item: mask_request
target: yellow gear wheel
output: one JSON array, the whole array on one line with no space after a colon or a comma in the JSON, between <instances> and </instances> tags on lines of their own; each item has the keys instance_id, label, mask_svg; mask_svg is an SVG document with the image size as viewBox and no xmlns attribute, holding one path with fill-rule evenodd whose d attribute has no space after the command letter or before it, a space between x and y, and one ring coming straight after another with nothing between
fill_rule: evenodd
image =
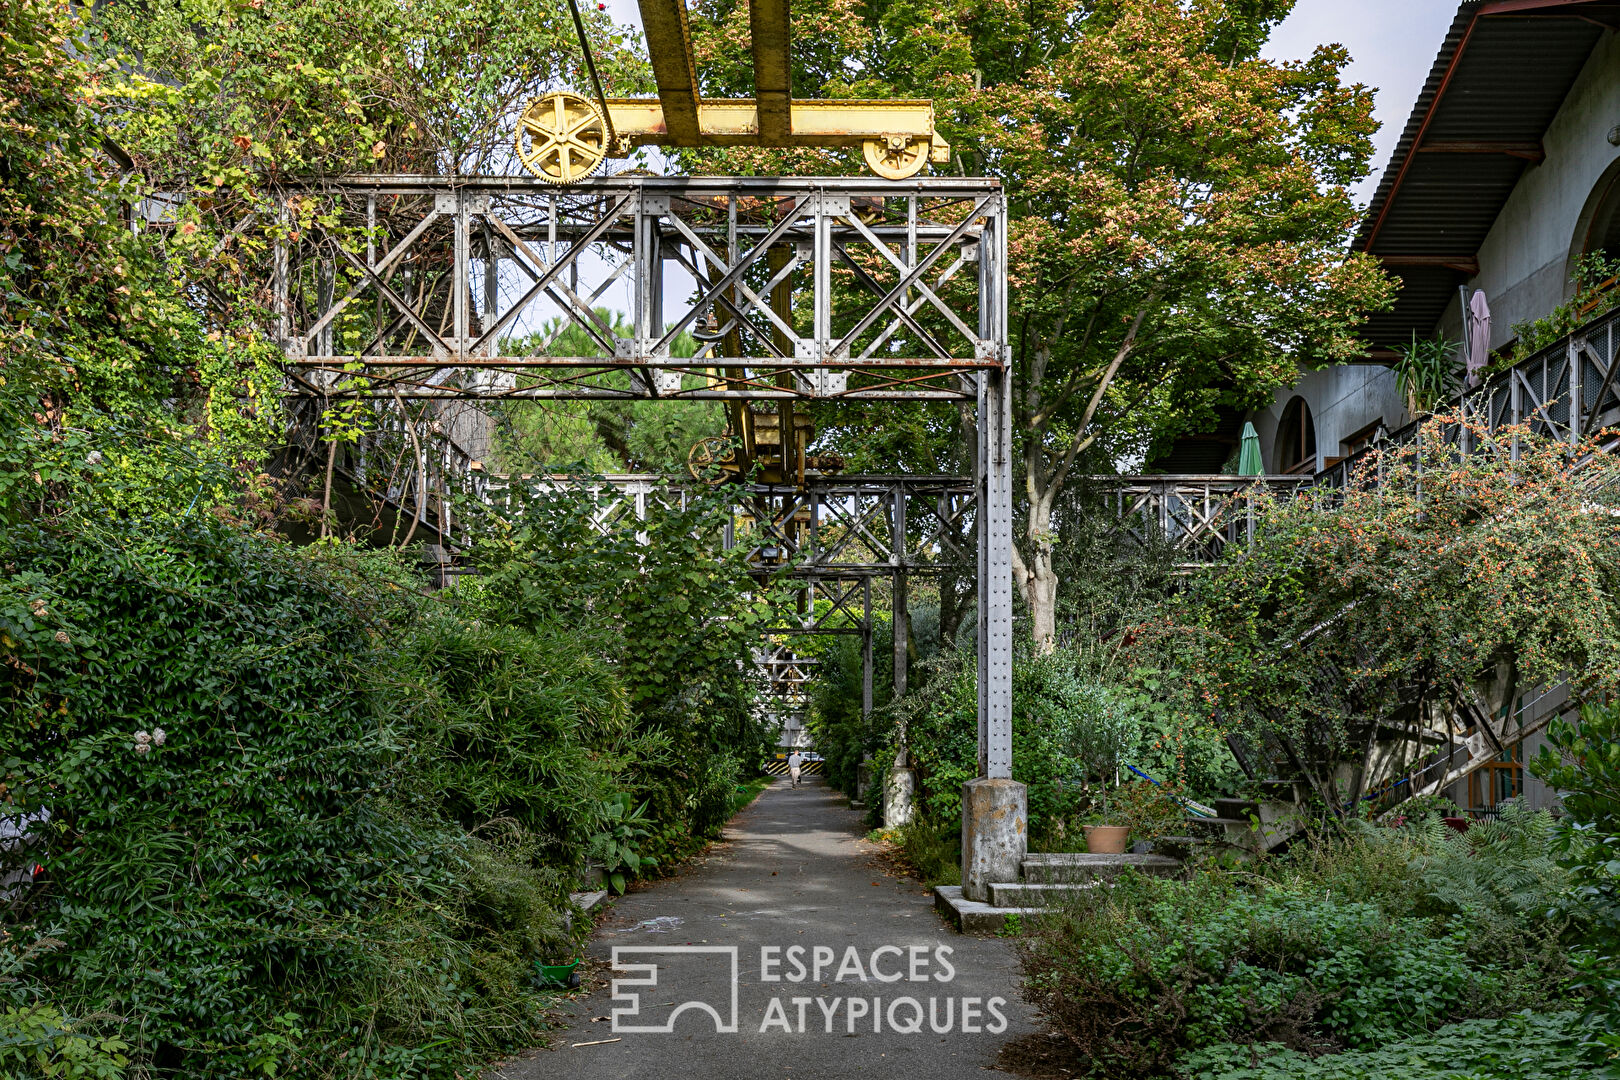
<instances>
[{"instance_id":1,"label":"yellow gear wheel","mask_svg":"<svg viewBox=\"0 0 1620 1080\"><path fill-rule=\"evenodd\" d=\"M545 182L562 185L579 181L591 175L607 157L608 141L606 122L595 104L582 96L561 90L533 101L526 107L518 123L515 144L516 155L531 173Z\"/></svg>"},{"instance_id":2,"label":"yellow gear wheel","mask_svg":"<svg viewBox=\"0 0 1620 1080\"><path fill-rule=\"evenodd\" d=\"M901 136L890 136L883 139L870 140L863 143L863 154L868 167L881 178L892 180L904 180L918 173L928 161L930 149L930 139Z\"/></svg>"},{"instance_id":3,"label":"yellow gear wheel","mask_svg":"<svg viewBox=\"0 0 1620 1080\"><path fill-rule=\"evenodd\" d=\"M712 483L721 483L727 478L724 471L717 475L710 475L712 470L732 460L733 456L731 439L720 436L708 436L701 439L691 447L688 457L688 470L695 480L708 480Z\"/></svg>"}]
</instances>

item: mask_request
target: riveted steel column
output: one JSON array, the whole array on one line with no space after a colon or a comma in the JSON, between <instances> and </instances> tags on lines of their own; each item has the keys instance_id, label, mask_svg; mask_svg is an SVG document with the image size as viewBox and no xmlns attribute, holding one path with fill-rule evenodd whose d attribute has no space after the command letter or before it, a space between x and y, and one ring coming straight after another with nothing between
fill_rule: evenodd
<instances>
[{"instance_id":1,"label":"riveted steel column","mask_svg":"<svg viewBox=\"0 0 1620 1080\"><path fill-rule=\"evenodd\" d=\"M465 358L468 335L468 314L467 310L469 257L468 196L464 193L457 193L454 220L454 252L451 342L455 355L459 358Z\"/></svg>"},{"instance_id":2,"label":"riveted steel column","mask_svg":"<svg viewBox=\"0 0 1620 1080\"><path fill-rule=\"evenodd\" d=\"M906 552L906 503L907 493L903 483L896 483L892 495L891 526L892 531L890 561L893 568L892 622L893 626L893 693L896 698L903 696L908 688L908 655L909 621Z\"/></svg>"},{"instance_id":3,"label":"riveted steel column","mask_svg":"<svg viewBox=\"0 0 1620 1080\"><path fill-rule=\"evenodd\" d=\"M862 711L863 719L869 719L874 710L874 670L873 637L871 610L871 578L867 576L862 579L863 612L862 623Z\"/></svg>"},{"instance_id":4,"label":"riveted steel column","mask_svg":"<svg viewBox=\"0 0 1620 1080\"><path fill-rule=\"evenodd\" d=\"M1569 440L1572 445L1578 445L1582 436L1582 409L1583 405L1582 384L1584 363L1581 353L1586 341L1571 338L1566 347L1568 382L1569 380Z\"/></svg>"},{"instance_id":5,"label":"riveted steel column","mask_svg":"<svg viewBox=\"0 0 1620 1080\"><path fill-rule=\"evenodd\" d=\"M980 335L1001 360L1003 368L982 373L978 380L978 451L975 469L978 498L978 679L979 776L991 778L1011 778L1012 583L1011 576L1011 524L1012 512L1010 371L1008 367L1005 278L1005 239L1002 233L1002 207L998 197L995 212L987 214L980 242Z\"/></svg>"},{"instance_id":6,"label":"riveted steel column","mask_svg":"<svg viewBox=\"0 0 1620 1080\"><path fill-rule=\"evenodd\" d=\"M978 723L979 777L962 785L962 896L977 903L989 901L991 884L1017 882L1027 847L1027 788L1012 778L1012 613L1011 534L1012 529L1010 359L1007 343L1004 206L999 193L986 205L979 242L980 357L995 358L1001 366L977 374L978 442L975 465L978 545Z\"/></svg>"}]
</instances>

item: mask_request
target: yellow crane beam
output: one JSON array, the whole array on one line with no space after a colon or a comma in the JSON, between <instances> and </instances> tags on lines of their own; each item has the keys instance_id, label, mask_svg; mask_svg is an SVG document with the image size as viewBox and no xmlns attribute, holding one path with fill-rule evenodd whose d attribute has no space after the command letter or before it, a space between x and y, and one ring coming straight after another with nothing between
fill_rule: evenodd
<instances>
[{"instance_id":1,"label":"yellow crane beam","mask_svg":"<svg viewBox=\"0 0 1620 1080\"><path fill-rule=\"evenodd\" d=\"M760 139L769 146L790 136L791 75L790 66L790 0L750 0L751 47L755 74L755 99L757 106L757 129Z\"/></svg>"},{"instance_id":2,"label":"yellow crane beam","mask_svg":"<svg viewBox=\"0 0 1620 1080\"><path fill-rule=\"evenodd\" d=\"M698 146L700 96L696 74L685 0L638 0L645 35L666 127L674 145Z\"/></svg>"}]
</instances>

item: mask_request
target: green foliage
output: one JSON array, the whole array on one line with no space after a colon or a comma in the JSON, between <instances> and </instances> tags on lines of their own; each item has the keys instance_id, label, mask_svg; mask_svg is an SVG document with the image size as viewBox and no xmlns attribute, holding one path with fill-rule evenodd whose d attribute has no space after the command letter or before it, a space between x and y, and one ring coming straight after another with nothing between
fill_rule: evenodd
<instances>
[{"instance_id":1,"label":"green foliage","mask_svg":"<svg viewBox=\"0 0 1620 1080\"><path fill-rule=\"evenodd\" d=\"M916 817L912 822L886 835L899 845L907 860L925 884L931 886L960 884L961 876L960 858L961 850L961 835L959 823L954 821L941 824L924 817Z\"/></svg>"},{"instance_id":2,"label":"green foliage","mask_svg":"<svg viewBox=\"0 0 1620 1080\"><path fill-rule=\"evenodd\" d=\"M1459 345L1440 336L1419 340L1414 333L1410 344L1399 349L1399 356L1393 368L1399 389L1406 402L1408 411L1416 416L1429 412L1452 396L1461 385L1457 362Z\"/></svg>"},{"instance_id":3,"label":"green foliage","mask_svg":"<svg viewBox=\"0 0 1620 1080\"><path fill-rule=\"evenodd\" d=\"M16 526L4 532L0 651L6 664L1 735L7 816L34 815L29 842L12 854L46 863L52 885L24 902L16 932L27 949L2 991L18 1009L43 999L70 1016L110 1016L99 1024L131 1045L130 1058L184 1076L238 1076L298 1061L314 1075L364 1075L354 1059L371 1060L375 1075L449 1075L458 1063L536 1038L539 1013L516 988L525 964L563 939L558 906L568 878L544 865L544 848L523 837L473 838L423 795L423 778L456 775L436 759L445 711L414 732L366 682L385 663L377 637L415 616L417 606L387 564L301 553L206 518L164 526L80 519L58 526ZM473 801L451 790L444 805L461 810Z\"/></svg>"},{"instance_id":4,"label":"green foliage","mask_svg":"<svg viewBox=\"0 0 1620 1080\"><path fill-rule=\"evenodd\" d=\"M1259 745L1275 734L1288 737L1315 778L1318 795L1332 807L1346 798L1328 777L1352 735L1421 695L1434 699L1500 662L1514 666L1520 686L1573 680L1578 693L1595 693L1620 685L1620 522L1605 510L1616 502L1618 462L1589 443L1574 448L1518 428L1490 431L1452 416L1427 420L1415 442L1375 450L1338 502L1266 494L1256 497L1256 540L1189 581L1187 594L1139 632L1156 653L1178 652L1203 716ZM1477 450L1459 458L1450 438L1460 430Z\"/></svg>"},{"instance_id":5,"label":"green foliage","mask_svg":"<svg viewBox=\"0 0 1620 1080\"><path fill-rule=\"evenodd\" d=\"M1470 1020L1370 1048L1315 1058L1275 1044L1257 1047L1223 1045L1186 1055L1178 1064L1177 1075L1188 1080L1525 1080L1585 1080L1594 1076L1592 1056L1582 1048L1589 1031L1575 1011L1540 1015L1527 1011L1500 1019Z\"/></svg>"},{"instance_id":6,"label":"green foliage","mask_svg":"<svg viewBox=\"0 0 1620 1080\"><path fill-rule=\"evenodd\" d=\"M26 512L45 513L92 490L108 512L146 515L212 507L234 495L232 478L265 450L277 415L266 349L252 334L229 322L207 327L189 306L159 244L127 227L126 218L142 191L139 179L122 176L103 148L103 119L93 84L108 73L78 58L85 27L70 7L45 0L20 0L0 12L0 79L12 96L0 124L0 427L0 522Z\"/></svg>"},{"instance_id":7,"label":"green foliage","mask_svg":"<svg viewBox=\"0 0 1620 1080\"><path fill-rule=\"evenodd\" d=\"M854 636L829 636L813 638L801 646L806 655L815 658L815 677L807 686L810 703L804 725L812 732L816 749L824 756L823 774L832 787L857 798L858 768L863 761L879 760L886 727L882 712L892 701L893 683L891 666L875 661L873 684L874 716L863 716L863 672L860 640ZM874 610L873 657L892 657L892 620ZM794 641L796 651L802 644Z\"/></svg>"},{"instance_id":8,"label":"green foliage","mask_svg":"<svg viewBox=\"0 0 1620 1080\"><path fill-rule=\"evenodd\" d=\"M1589 989L1599 1032L1594 1038L1611 1062L1620 1062L1620 707L1592 705L1582 709L1579 725L1556 718L1547 728L1547 745L1529 767L1535 775L1559 790L1566 815L1559 825L1553 847L1571 876L1573 887L1567 905L1590 918L1589 929L1575 958L1580 984Z\"/></svg>"},{"instance_id":9,"label":"green foliage","mask_svg":"<svg viewBox=\"0 0 1620 1080\"><path fill-rule=\"evenodd\" d=\"M97 9L91 39L103 55L140 62L108 71L99 95L119 108L116 135L165 190L205 194L246 191L278 176L359 172L497 172L509 159L512 122L524 103L553 87L559 75L583 75L567 6L545 0L496 3L491 0L410 0L406 3L269 0L165 0L154 4L113 3ZM645 88L643 67L607 16L586 8L595 59L609 87L628 93ZM198 207L183 215L199 223L212 214Z\"/></svg>"},{"instance_id":10,"label":"green foliage","mask_svg":"<svg viewBox=\"0 0 1620 1080\"><path fill-rule=\"evenodd\" d=\"M1545 917L1566 887L1546 853L1549 817L1510 806L1499 822L1475 836L1456 834L1435 818L1397 829L1357 825L1299 839L1287 855L1261 858L1237 872L1208 867L1186 882L1130 877L1111 890L1088 890L1071 908L1043 922L1023 951L1028 995L1069 1040L1078 1060L1109 1076L1158 1075L1179 1062L1190 1071L1238 1067L1237 1044L1267 1055L1281 1047L1311 1055L1347 1049L1366 1050L1461 1020L1561 1008L1575 996L1565 943L1572 925L1567 919Z\"/></svg>"},{"instance_id":11,"label":"green foliage","mask_svg":"<svg viewBox=\"0 0 1620 1080\"><path fill-rule=\"evenodd\" d=\"M482 572L476 608L483 619L520 627L565 626L613 665L629 699L632 734L640 746L625 781L656 826L639 853L663 861L716 834L727 815L738 780L756 773L771 738L765 720L756 713L752 650L774 614L776 598L771 583L752 581L745 562L746 544L726 552L718 542L717 524L729 510L729 489L656 490L646 496L665 505L639 522L614 493L597 491L583 481L514 492L510 501L494 508L469 507L479 536L473 555Z\"/></svg>"},{"instance_id":12,"label":"green foliage","mask_svg":"<svg viewBox=\"0 0 1620 1080\"><path fill-rule=\"evenodd\" d=\"M701 438L725 433L725 417L715 402L627 400L554 401L537 410L532 403L511 403L495 413L499 424L496 454L504 471L512 473L554 473L584 470L590 473L643 472L685 475L690 450ZM532 336L504 341L502 348L509 355L528 355L548 346L547 354L557 356L598 356L602 347L575 322L563 326L553 318ZM596 316L621 336L635 336L624 314L597 307ZM683 330L670 345L671 356L691 357L698 343ZM617 371L601 378L603 384L629 390L630 373ZM697 377L686 376L689 387Z\"/></svg>"},{"instance_id":13,"label":"green foliage","mask_svg":"<svg viewBox=\"0 0 1620 1080\"><path fill-rule=\"evenodd\" d=\"M641 856L638 849L650 831L647 827L646 804L633 806L629 793L619 792L602 804L600 815L603 827L593 840L592 853L599 857L614 891L621 894L626 890L627 874L635 874L643 866L656 867L657 859Z\"/></svg>"},{"instance_id":14,"label":"green foliage","mask_svg":"<svg viewBox=\"0 0 1620 1080\"><path fill-rule=\"evenodd\" d=\"M1087 895L1024 950L1024 961L1033 1000L1073 1042L1076 1051L1113 1075L1151 1075L1168 1067L1184 1048L1226 1042L1279 1041L1306 1048L1374 1045L1388 1038L1439 1026L1460 1012L1475 974L1467 965L1460 934L1432 937L1424 919L1390 919L1376 905L1318 900L1276 892L1250 893L1208 880L1198 886L1135 879Z\"/></svg>"},{"instance_id":15,"label":"green foliage","mask_svg":"<svg viewBox=\"0 0 1620 1080\"><path fill-rule=\"evenodd\" d=\"M1132 687L1129 673L1104 681L1084 654L1065 646L1046 654L1024 649L1015 656L1013 688L1013 777L1028 785L1030 844L1036 849L1076 849L1080 818L1104 804L1113 785L1130 778L1124 767L1131 764L1186 791L1216 790L1230 779L1231 760L1212 728L1181 727L1173 710L1154 698L1160 684L1151 674L1138 673L1137 685ZM942 823L959 819L961 784L977 775L976 676L970 657L951 651L922 666L923 682L894 707L895 724L888 738L904 729L912 765L918 769L918 802L922 814Z\"/></svg>"},{"instance_id":16,"label":"green foliage","mask_svg":"<svg viewBox=\"0 0 1620 1080\"><path fill-rule=\"evenodd\" d=\"M501 625L484 625L447 613L429 614L407 629L386 667L374 677L375 690L412 740L411 751L422 795L447 817L472 833L494 826L510 826L534 845L545 864L566 869L583 859L586 847L611 820L603 806L617 800L616 772L629 752L628 698L615 673L576 636L544 623L533 631Z\"/></svg>"},{"instance_id":17,"label":"green foliage","mask_svg":"<svg viewBox=\"0 0 1620 1080\"><path fill-rule=\"evenodd\" d=\"M67 1080L121 1080L130 1061L125 1053L129 1046L117 1037L101 1037L93 1034L93 1028L69 1019L53 1006L37 1002L29 1006L0 1008L0 1068L6 1076L29 1075Z\"/></svg>"},{"instance_id":18,"label":"green foliage","mask_svg":"<svg viewBox=\"0 0 1620 1080\"><path fill-rule=\"evenodd\" d=\"M1620 300L1620 290L1614 287L1616 278L1620 273L1620 259L1607 258L1601 251L1583 255L1577 260L1571 278L1575 295L1542 318L1514 324L1512 328L1516 340L1511 354L1492 365L1492 370L1505 370L1571 333L1584 323L1613 309Z\"/></svg>"}]
</instances>

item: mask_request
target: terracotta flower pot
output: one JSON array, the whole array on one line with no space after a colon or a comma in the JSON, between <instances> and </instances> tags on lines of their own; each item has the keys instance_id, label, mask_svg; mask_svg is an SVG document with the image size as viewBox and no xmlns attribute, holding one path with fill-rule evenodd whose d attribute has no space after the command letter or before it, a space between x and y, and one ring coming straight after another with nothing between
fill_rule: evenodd
<instances>
[{"instance_id":1,"label":"terracotta flower pot","mask_svg":"<svg viewBox=\"0 0 1620 1080\"><path fill-rule=\"evenodd\" d=\"M1099 825L1084 827L1087 849L1088 853L1105 854L1121 854L1127 850L1129 830L1126 826Z\"/></svg>"}]
</instances>

